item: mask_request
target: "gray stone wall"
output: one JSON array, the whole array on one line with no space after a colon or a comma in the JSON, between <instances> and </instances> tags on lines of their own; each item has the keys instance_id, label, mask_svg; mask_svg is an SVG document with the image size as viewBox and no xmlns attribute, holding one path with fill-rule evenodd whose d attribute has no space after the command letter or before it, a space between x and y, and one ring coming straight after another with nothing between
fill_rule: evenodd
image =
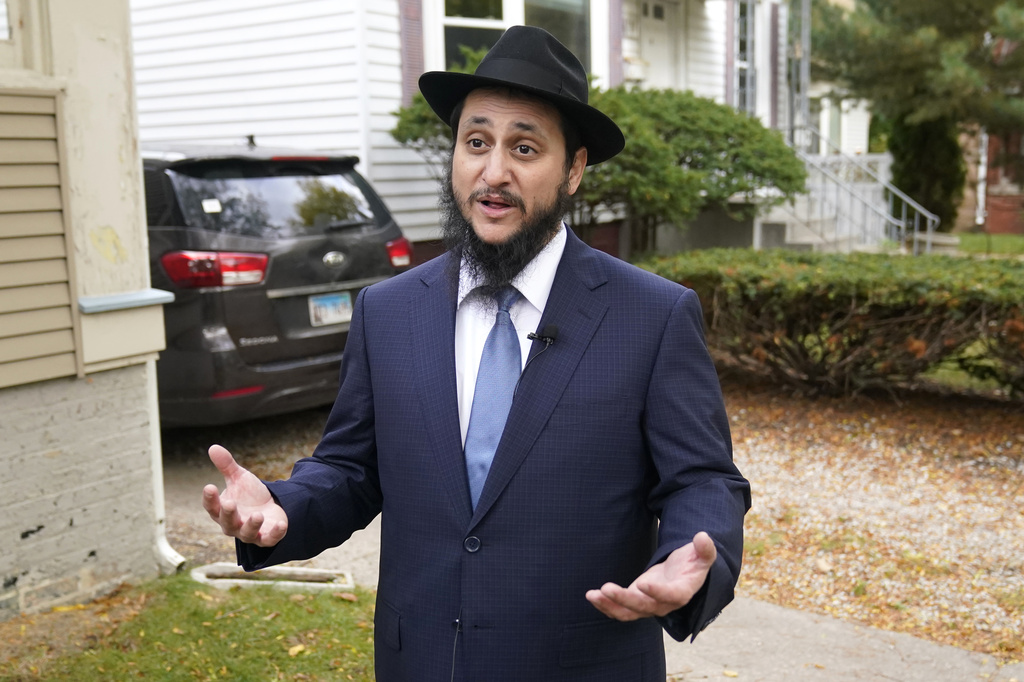
<instances>
[{"instance_id":1,"label":"gray stone wall","mask_svg":"<svg viewBox=\"0 0 1024 682\"><path fill-rule=\"evenodd\" d=\"M158 573L153 485L153 468L150 401L147 392L147 366L136 366L90 374L84 379L63 379L0 390L0 548L0 621L23 612L36 612L57 605L87 601L109 591L122 582L135 581Z\"/></svg>"}]
</instances>

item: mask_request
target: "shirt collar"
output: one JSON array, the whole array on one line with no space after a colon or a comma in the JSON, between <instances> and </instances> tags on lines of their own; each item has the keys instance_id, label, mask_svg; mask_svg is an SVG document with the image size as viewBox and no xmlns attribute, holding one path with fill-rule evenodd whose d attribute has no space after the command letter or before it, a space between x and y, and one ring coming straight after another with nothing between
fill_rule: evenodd
<instances>
[{"instance_id":1,"label":"shirt collar","mask_svg":"<svg viewBox=\"0 0 1024 682\"><path fill-rule=\"evenodd\" d=\"M563 222L560 228L545 246L523 269L514 279L512 283L525 299L539 311L543 311L552 287L554 278L567 241L566 226ZM464 263L460 270L460 277L458 299L458 306L479 285L479 279L470 275Z\"/></svg>"}]
</instances>

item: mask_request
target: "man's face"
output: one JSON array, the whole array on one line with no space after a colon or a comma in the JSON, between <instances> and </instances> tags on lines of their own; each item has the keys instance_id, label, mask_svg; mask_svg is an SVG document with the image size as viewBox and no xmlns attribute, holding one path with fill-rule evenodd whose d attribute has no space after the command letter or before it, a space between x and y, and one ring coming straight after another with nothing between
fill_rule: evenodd
<instances>
[{"instance_id":1,"label":"man's face","mask_svg":"<svg viewBox=\"0 0 1024 682\"><path fill-rule=\"evenodd\" d=\"M471 92L464 102L452 157L452 189L460 211L481 241L492 245L503 244L522 229L524 224L541 215L556 202L560 190L573 194L578 188L586 162L586 148L580 148L571 167L566 171L566 149L557 109L542 100L516 95L504 90L479 89ZM550 227L553 232L557 224L557 218Z\"/></svg>"}]
</instances>

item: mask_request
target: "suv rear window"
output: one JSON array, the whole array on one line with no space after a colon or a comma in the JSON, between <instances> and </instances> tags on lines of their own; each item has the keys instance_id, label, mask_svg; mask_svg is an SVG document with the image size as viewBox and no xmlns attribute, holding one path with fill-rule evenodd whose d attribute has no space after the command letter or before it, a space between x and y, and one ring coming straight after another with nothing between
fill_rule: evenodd
<instances>
[{"instance_id":1,"label":"suv rear window","mask_svg":"<svg viewBox=\"0 0 1024 682\"><path fill-rule=\"evenodd\" d=\"M321 234L326 231L371 229L383 225L385 212L362 178L350 166L335 162L305 162L255 161L228 159L175 165L167 170L186 224L191 227L226 233L267 238L276 238Z\"/></svg>"}]
</instances>

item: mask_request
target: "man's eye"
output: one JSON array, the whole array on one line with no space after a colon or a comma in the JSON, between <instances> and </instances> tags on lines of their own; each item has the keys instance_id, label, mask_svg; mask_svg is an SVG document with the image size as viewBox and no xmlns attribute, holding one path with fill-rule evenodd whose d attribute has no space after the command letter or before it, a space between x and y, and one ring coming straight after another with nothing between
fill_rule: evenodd
<instances>
[{"instance_id":1,"label":"man's eye","mask_svg":"<svg viewBox=\"0 0 1024 682\"><path fill-rule=\"evenodd\" d=\"M528 145L519 145L517 148L518 153L525 155L527 155L533 152L533 148Z\"/></svg>"},{"instance_id":2,"label":"man's eye","mask_svg":"<svg viewBox=\"0 0 1024 682\"><path fill-rule=\"evenodd\" d=\"M484 144L482 140L474 138L468 141L469 146L476 149L483 148Z\"/></svg>"}]
</instances>

